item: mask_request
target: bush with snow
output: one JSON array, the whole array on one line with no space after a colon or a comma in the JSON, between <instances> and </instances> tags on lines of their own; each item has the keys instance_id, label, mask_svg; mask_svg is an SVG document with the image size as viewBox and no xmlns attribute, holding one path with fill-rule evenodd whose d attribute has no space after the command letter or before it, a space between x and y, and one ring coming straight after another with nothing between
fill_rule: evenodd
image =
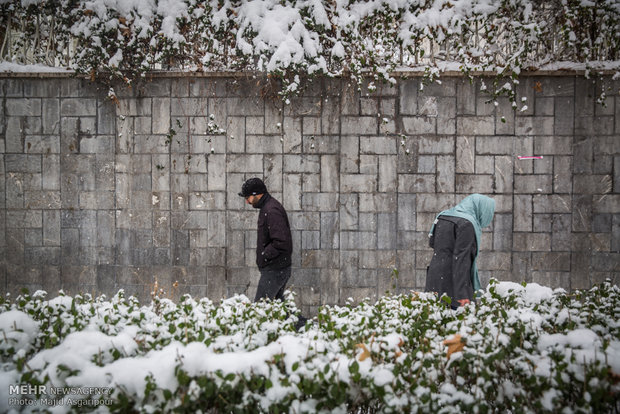
<instances>
[{"instance_id":1,"label":"bush with snow","mask_svg":"<svg viewBox=\"0 0 620 414\"><path fill-rule=\"evenodd\" d=\"M94 78L119 78L129 82L157 69L204 71L262 71L283 82L281 92L286 96L299 91L301 75L349 76L361 83L364 75L376 81L391 81L394 70L402 67L423 69L428 80L434 80L443 69L459 70L467 74L478 71L489 71L498 74L491 89L494 94L508 96L516 107L515 85L522 70L560 64L564 61L584 63L587 68L607 67L617 70L620 57L620 0L560 0L546 1L524 0L447 0L433 1L411 0L255 0L241 1L203 0L1 0L0 8L4 30L0 31L0 59L69 67Z\"/></svg>"},{"instance_id":2,"label":"bush with snow","mask_svg":"<svg viewBox=\"0 0 620 414\"><path fill-rule=\"evenodd\" d=\"M615 409L620 389L620 288L609 283L569 294L537 285L493 281L476 303L454 311L432 294L422 293L384 297L374 304L365 301L357 305L322 306L316 319L300 332L294 331L297 311L292 295L283 302L252 303L244 296L231 297L218 304L185 296L177 303L157 298L147 307L119 292L114 298L62 295L49 301L43 291L2 301L0 317L0 388L6 393L10 385L23 384L91 390L69 404L51 404L44 394L19 395L35 405L9 406L9 397L0 393L0 409L80 411L194 412L307 412L384 412L608 412Z\"/></svg>"}]
</instances>

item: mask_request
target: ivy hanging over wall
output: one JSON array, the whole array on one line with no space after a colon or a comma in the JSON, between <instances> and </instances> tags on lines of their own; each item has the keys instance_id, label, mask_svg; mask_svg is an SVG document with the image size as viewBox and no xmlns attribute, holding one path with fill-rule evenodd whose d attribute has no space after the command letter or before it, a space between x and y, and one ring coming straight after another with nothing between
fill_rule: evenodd
<instances>
[{"instance_id":1,"label":"ivy hanging over wall","mask_svg":"<svg viewBox=\"0 0 620 414\"><path fill-rule=\"evenodd\" d=\"M592 69L620 69L620 0L466 0L340 0L330 1L308 0L56 0L0 1L0 59L9 62L65 67L108 83L121 79L129 85L156 70L193 71L242 71L267 73L269 78L280 83L280 93L284 100L300 91L303 81L319 75L350 77L361 84L363 78L376 82L394 82L394 74L401 70L421 70L427 81L437 80L443 70L459 70L470 77L479 72L494 72L495 79L489 90L492 97L507 96L516 108L516 84L522 70L584 67L587 75Z\"/></svg>"}]
</instances>

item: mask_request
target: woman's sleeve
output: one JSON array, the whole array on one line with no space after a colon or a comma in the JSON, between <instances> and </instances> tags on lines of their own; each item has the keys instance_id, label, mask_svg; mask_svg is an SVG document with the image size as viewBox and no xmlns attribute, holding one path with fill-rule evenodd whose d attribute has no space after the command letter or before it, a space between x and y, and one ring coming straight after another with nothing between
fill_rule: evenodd
<instances>
[{"instance_id":1,"label":"woman's sleeve","mask_svg":"<svg viewBox=\"0 0 620 414\"><path fill-rule=\"evenodd\" d=\"M458 300L463 299L473 300L474 293L471 278L471 271L473 262L476 252L476 239L474 229L472 224L468 222L466 224L457 226L456 230L453 263L453 284L454 299Z\"/></svg>"}]
</instances>

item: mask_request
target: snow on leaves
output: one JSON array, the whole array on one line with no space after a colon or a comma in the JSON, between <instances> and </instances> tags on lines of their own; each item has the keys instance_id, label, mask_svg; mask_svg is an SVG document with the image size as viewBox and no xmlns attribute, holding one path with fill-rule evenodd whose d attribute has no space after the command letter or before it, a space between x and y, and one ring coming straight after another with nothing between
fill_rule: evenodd
<instances>
[{"instance_id":1,"label":"snow on leaves","mask_svg":"<svg viewBox=\"0 0 620 414\"><path fill-rule=\"evenodd\" d=\"M124 296L122 291L112 298L62 295L48 301L44 292L0 300L0 387L18 384L30 386L61 387L109 391L104 395L93 393L74 397L83 400L80 407L57 404L55 412L82 411L115 412L122 411L155 412L214 410L221 412L361 412L558 412L613 412L620 388L619 379L620 367L620 288L607 282L592 289L569 294L534 284L523 285L492 281L476 302L453 311L431 293L382 297L375 305L368 302L322 307L315 321L300 332L294 332L297 310L291 294L284 302L252 303L244 296L236 296L215 304L207 299L196 300L184 295L178 303L156 297L148 307ZM17 397L35 402L46 396L27 394ZM0 399L0 409L7 412L7 399Z\"/></svg>"}]
</instances>

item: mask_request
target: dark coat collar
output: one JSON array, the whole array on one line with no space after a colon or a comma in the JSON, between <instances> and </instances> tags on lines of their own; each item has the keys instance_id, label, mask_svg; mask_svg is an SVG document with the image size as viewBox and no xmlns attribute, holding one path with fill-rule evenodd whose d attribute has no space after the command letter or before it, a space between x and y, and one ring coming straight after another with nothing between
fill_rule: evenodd
<instances>
[{"instance_id":1,"label":"dark coat collar","mask_svg":"<svg viewBox=\"0 0 620 414\"><path fill-rule=\"evenodd\" d=\"M256 206L253 208L261 209L265 204L269 198L271 198L270 194L268 193L264 193L263 195Z\"/></svg>"}]
</instances>

